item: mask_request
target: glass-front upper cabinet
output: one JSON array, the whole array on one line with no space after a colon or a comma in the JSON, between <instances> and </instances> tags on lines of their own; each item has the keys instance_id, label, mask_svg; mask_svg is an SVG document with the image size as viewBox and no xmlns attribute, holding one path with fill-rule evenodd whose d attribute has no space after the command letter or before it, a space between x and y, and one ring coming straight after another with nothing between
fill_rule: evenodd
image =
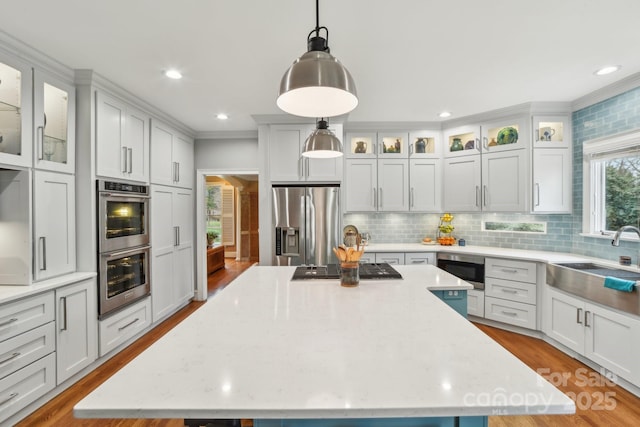
<instances>
[{"instance_id":1,"label":"glass-front upper cabinet","mask_svg":"<svg viewBox=\"0 0 640 427\"><path fill-rule=\"evenodd\" d=\"M533 116L533 130L534 146L550 148L559 147L569 147L571 144L571 129L568 115L560 115L556 116Z\"/></svg>"},{"instance_id":2,"label":"glass-front upper cabinet","mask_svg":"<svg viewBox=\"0 0 640 427\"><path fill-rule=\"evenodd\" d=\"M490 152L507 151L516 149L529 147L529 125L527 116L520 116L515 118L500 120L495 122L485 123L482 124L482 148L483 152Z\"/></svg>"},{"instance_id":3,"label":"glass-front upper cabinet","mask_svg":"<svg viewBox=\"0 0 640 427\"><path fill-rule=\"evenodd\" d=\"M481 150L481 128L477 125L469 125L448 129L443 132L444 138L444 157L455 157L475 154L479 154Z\"/></svg>"},{"instance_id":4,"label":"glass-front upper cabinet","mask_svg":"<svg viewBox=\"0 0 640 427\"><path fill-rule=\"evenodd\" d=\"M344 144L345 157L357 158L370 157L375 158L377 153L376 146L377 135L376 132L347 132Z\"/></svg>"},{"instance_id":5,"label":"glass-front upper cabinet","mask_svg":"<svg viewBox=\"0 0 640 427\"><path fill-rule=\"evenodd\" d=\"M75 135L75 89L72 85L36 70L34 76L34 164L36 168L61 172L74 173Z\"/></svg>"},{"instance_id":6,"label":"glass-front upper cabinet","mask_svg":"<svg viewBox=\"0 0 640 427\"><path fill-rule=\"evenodd\" d=\"M409 146L408 141L409 137L407 132L378 132L378 143L377 145L379 157L397 157L408 158Z\"/></svg>"},{"instance_id":7,"label":"glass-front upper cabinet","mask_svg":"<svg viewBox=\"0 0 640 427\"><path fill-rule=\"evenodd\" d=\"M0 53L0 164L4 164L28 167L31 166L31 149L32 133L31 129L32 113L32 69L28 64Z\"/></svg>"},{"instance_id":8,"label":"glass-front upper cabinet","mask_svg":"<svg viewBox=\"0 0 640 427\"><path fill-rule=\"evenodd\" d=\"M412 131L409 135L409 156L412 158L437 158L441 157L441 152L442 152L440 132L438 131L430 131Z\"/></svg>"}]
</instances>

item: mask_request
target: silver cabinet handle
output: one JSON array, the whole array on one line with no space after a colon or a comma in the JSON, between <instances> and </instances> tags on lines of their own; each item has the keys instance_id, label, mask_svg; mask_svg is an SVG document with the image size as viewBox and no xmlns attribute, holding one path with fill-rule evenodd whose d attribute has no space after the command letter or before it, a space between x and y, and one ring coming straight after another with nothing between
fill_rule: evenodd
<instances>
[{"instance_id":1,"label":"silver cabinet handle","mask_svg":"<svg viewBox=\"0 0 640 427\"><path fill-rule=\"evenodd\" d=\"M411 187L410 192L410 207L414 208L414 189L415 188Z\"/></svg>"},{"instance_id":2,"label":"silver cabinet handle","mask_svg":"<svg viewBox=\"0 0 640 427\"><path fill-rule=\"evenodd\" d=\"M511 316L515 316L513 317L517 316L517 313L513 312L510 312L502 310L501 312L506 315Z\"/></svg>"},{"instance_id":3,"label":"silver cabinet handle","mask_svg":"<svg viewBox=\"0 0 640 427\"><path fill-rule=\"evenodd\" d=\"M131 326L140 320L141 319L137 318L123 326L118 328L118 331L121 331Z\"/></svg>"},{"instance_id":4,"label":"silver cabinet handle","mask_svg":"<svg viewBox=\"0 0 640 427\"><path fill-rule=\"evenodd\" d=\"M41 264L40 271L43 271L47 269L46 254L46 237L42 235L39 239L40 243L42 257L41 255Z\"/></svg>"},{"instance_id":5,"label":"silver cabinet handle","mask_svg":"<svg viewBox=\"0 0 640 427\"><path fill-rule=\"evenodd\" d=\"M10 318L10 319L1 323L0 322L0 327L3 327L9 325L18 321L18 318Z\"/></svg>"},{"instance_id":6,"label":"silver cabinet handle","mask_svg":"<svg viewBox=\"0 0 640 427\"><path fill-rule=\"evenodd\" d=\"M174 226L174 246L178 246L178 226Z\"/></svg>"},{"instance_id":7,"label":"silver cabinet handle","mask_svg":"<svg viewBox=\"0 0 640 427\"><path fill-rule=\"evenodd\" d=\"M62 325L59 331L63 331L67 330L67 298L65 297L61 297L60 299L61 307L62 312L63 310L62 321Z\"/></svg>"},{"instance_id":8,"label":"silver cabinet handle","mask_svg":"<svg viewBox=\"0 0 640 427\"><path fill-rule=\"evenodd\" d=\"M376 209L377 207L377 192L375 186L373 189L372 187L373 193L373 208Z\"/></svg>"},{"instance_id":9,"label":"silver cabinet handle","mask_svg":"<svg viewBox=\"0 0 640 427\"><path fill-rule=\"evenodd\" d=\"M180 245L181 241L181 233L180 226L177 226L178 239L177 243L178 241L178 246Z\"/></svg>"},{"instance_id":10,"label":"silver cabinet handle","mask_svg":"<svg viewBox=\"0 0 640 427\"><path fill-rule=\"evenodd\" d=\"M475 145L476 149L478 149L479 152L480 144L480 140L479 138L475 138Z\"/></svg>"},{"instance_id":11,"label":"silver cabinet handle","mask_svg":"<svg viewBox=\"0 0 640 427\"><path fill-rule=\"evenodd\" d=\"M413 144L409 144L409 155L412 155L413 154L414 146Z\"/></svg>"},{"instance_id":12,"label":"silver cabinet handle","mask_svg":"<svg viewBox=\"0 0 640 427\"><path fill-rule=\"evenodd\" d=\"M0 400L0 405L2 405L8 402L18 396L18 393L16 392L12 392L8 397L1 401Z\"/></svg>"},{"instance_id":13,"label":"silver cabinet handle","mask_svg":"<svg viewBox=\"0 0 640 427\"><path fill-rule=\"evenodd\" d=\"M177 182L177 162L173 162L173 182Z\"/></svg>"},{"instance_id":14,"label":"silver cabinet handle","mask_svg":"<svg viewBox=\"0 0 640 427\"><path fill-rule=\"evenodd\" d=\"M540 204L540 187L539 183L535 183L536 189L536 201L535 206L539 206Z\"/></svg>"},{"instance_id":15,"label":"silver cabinet handle","mask_svg":"<svg viewBox=\"0 0 640 427\"><path fill-rule=\"evenodd\" d=\"M581 314L582 310L581 308L577 308L576 322L579 324L582 324L582 316Z\"/></svg>"},{"instance_id":16,"label":"silver cabinet handle","mask_svg":"<svg viewBox=\"0 0 640 427\"><path fill-rule=\"evenodd\" d=\"M132 173L132 148L128 148L127 150L128 154L128 167L127 171L129 174Z\"/></svg>"},{"instance_id":17,"label":"silver cabinet handle","mask_svg":"<svg viewBox=\"0 0 640 427\"><path fill-rule=\"evenodd\" d=\"M514 274L518 272L518 270L514 269L510 269L502 268L501 271L506 273L510 273Z\"/></svg>"},{"instance_id":18,"label":"silver cabinet handle","mask_svg":"<svg viewBox=\"0 0 640 427\"><path fill-rule=\"evenodd\" d=\"M540 141L540 134L539 129L537 129L535 130L536 134L536 141Z\"/></svg>"},{"instance_id":19,"label":"silver cabinet handle","mask_svg":"<svg viewBox=\"0 0 640 427\"><path fill-rule=\"evenodd\" d=\"M487 137L483 137L483 148L488 151L489 149L488 143L488 139Z\"/></svg>"},{"instance_id":20,"label":"silver cabinet handle","mask_svg":"<svg viewBox=\"0 0 640 427\"><path fill-rule=\"evenodd\" d=\"M379 194L379 209L382 209L383 205L383 195L381 186L378 190Z\"/></svg>"},{"instance_id":21,"label":"silver cabinet handle","mask_svg":"<svg viewBox=\"0 0 640 427\"><path fill-rule=\"evenodd\" d=\"M180 163L178 162L176 162L177 166L177 177L176 182L180 182Z\"/></svg>"},{"instance_id":22,"label":"silver cabinet handle","mask_svg":"<svg viewBox=\"0 0 640 427\"><path fill-rule=\"evenodd\" d=\"M423 264L427 261L424 259L415 259L410 262L413 264Z\"/></svg>"},{"instance_id":23,"label":"silver cabinet handle","mask_svg":"<svg viewBox=\"0 0 640 427\"><path fill-rule=\"evenodd\" d=\"M128 147L124 146L122 148L122 164L123 166L122 173L127 173L128 168L127 167L127 148Z\"/></svg>"},{"instance_id":24,"label":"silver cabinet handle","mask_svg":"<svg viewBox=\"0 0 640 427\"><path fill-rule=\"evenodd\" d=\"M44 126L38 126L37 129L37 135L38 155L38 160L43 160L44 156L43 154L44 150L43 143L44 145Z\"/></svg>"},{"instance_id":25,"label":"silver cabinet handle","mask_svg":"<svg viewBox=\"0 0 640 427\"><path fill-rule=\"evenodd\" d=\"M517 294L518 292L515 290L503 288L500 290L505 293L513 294Z\"/></svg>"},{"instance_id":26,"label":"silver cabinet handle","mask_svg":"<svg viewBox=\"0 0 640 427\"><path fill-rule=\"evenodd\" d=\"M476 196L475 205L477 207L479 207L479 186L476 185L475 190L476 188L475 194L476 192Z\"/></svg>"},{"instance_id":27,"label":"silver cabinet handle","mask_svg":"<svg viewBox=\"0 0 640 427\"><path fill-rule=\"evenodd\" d=\"M483 206L486 207L487 205L487 185L483 185Z\"/></svg>"},{"instance_id":28,"label":"silver cabinet handle","mask_svg":"<svg viewBox=\"0 0 640 427\"><path fill-rule=\"evenodd\" d=\"M589 323L589 317L590 311L585 311L584 320L584 326L587 327L591 327L591 325Z\"/></svg>"},{"instance_id":29,"label":"silver cabinet handle","mask_svg":"<svg viewBox=\"0 0 640 427\"><path fill-rule=\"evenodd\" d=\"M114 258L122 256L127 254L140 252L144 250L150 249L151 247L150 245L146 245L148 246L138 247L131 249L125 250L102 255L103 256L109 258Z\"/></svg>"},{"instance_id":30,"label":"silver cabinet handle","mask_svg":"<svg viewBox=\"0 0 640 427\"><path fill-rule=\"evenodd\" d=\"M0 361L0 365L2 365L16 358L22 354L19 352L13 352L12 355Z\"/></svg>"}]
</instances>

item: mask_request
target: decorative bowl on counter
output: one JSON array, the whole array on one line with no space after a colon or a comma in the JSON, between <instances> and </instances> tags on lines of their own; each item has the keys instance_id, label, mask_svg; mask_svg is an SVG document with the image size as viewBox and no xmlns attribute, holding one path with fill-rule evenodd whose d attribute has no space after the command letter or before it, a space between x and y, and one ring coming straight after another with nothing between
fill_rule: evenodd
<instances>
[{"instance_id":1,"label":"decorative bowl on counter","mask_svg":"<svg viewBox=\"0 0 640 427\"><path fill-rule=\"evenodd\" d=\"M442 236L437 239L439 244L443 246L451 246L455 244L456 242L456 238L452 236Z\"/></svg>"}]
</instances>

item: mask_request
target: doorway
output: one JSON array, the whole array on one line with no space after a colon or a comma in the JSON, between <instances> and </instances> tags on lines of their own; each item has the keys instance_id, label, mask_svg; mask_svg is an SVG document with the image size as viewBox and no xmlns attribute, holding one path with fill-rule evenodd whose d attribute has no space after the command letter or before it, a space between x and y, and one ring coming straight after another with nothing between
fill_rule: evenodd
<instances>
[{"instance_id":1,"label":"doorway","mask_svg":"<svg viewBox=\"0 0 640 427\"><path fill-rule=\"evenodd\" d=\"M258 229L259 219L258 172L252 171L198 170L197 175L196 218L196 272L196 300L205 300L207 296L207 286L209 273L214 273L225 267L225 260L243 262L259 262L259 234Z\"/></svg>"}]
</instances>

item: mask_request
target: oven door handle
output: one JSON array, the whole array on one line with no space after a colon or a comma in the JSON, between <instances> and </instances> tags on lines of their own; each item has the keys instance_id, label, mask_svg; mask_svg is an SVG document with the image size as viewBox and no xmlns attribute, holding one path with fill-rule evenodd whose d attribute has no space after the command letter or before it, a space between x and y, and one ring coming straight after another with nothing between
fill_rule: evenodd
<instances>
[{"instance_id":1,"label":"oven door handle","mask_svg":"<svg viewBox=\"0 0 640 427\"><path fill-rule=\"evenodd\" d=\"M110 258L118 257L124 255L150 249L152 247L149 245L146 246L138 247L131 249L127 249L127 250L109 253L102 254L103 257Z\"/></svg>"},{"instance_id":2,"label":"oven door handle","mask_svg":"<svg viewBox=\"0 0 640 427\"><path fill-rule=\"evenodd\" d=\"M101 197L113 197L132 198L136 198L149 199L152 197L148 195L143 195L135 193L125 193L127 194L114 193L100 192Z\"/></svg>"}]
</instances>

